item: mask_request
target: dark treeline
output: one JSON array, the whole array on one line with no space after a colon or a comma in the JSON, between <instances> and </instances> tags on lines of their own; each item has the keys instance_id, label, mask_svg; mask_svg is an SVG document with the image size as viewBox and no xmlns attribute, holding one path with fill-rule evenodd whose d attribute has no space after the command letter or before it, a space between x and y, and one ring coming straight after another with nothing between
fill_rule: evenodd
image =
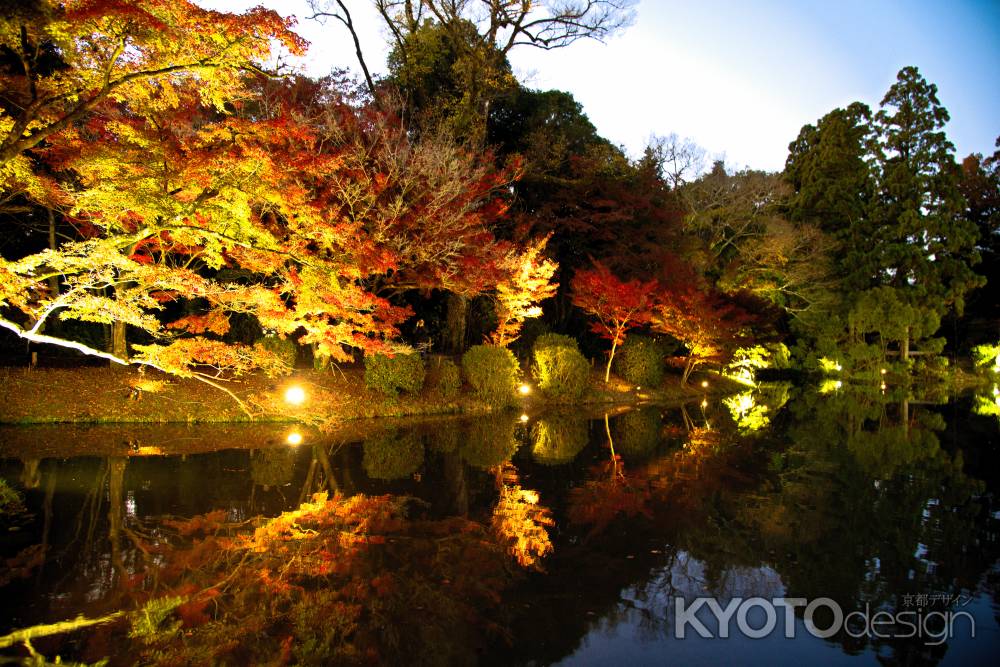
<instances>
[{"instance_id":1,"label":"dark treeline","mask_svg":"<svg viewBox=\"0 0 1000 667\"><path fill-rule=\"evenodd\" d=\"M635 158L600 135L569 92L526 89L515 77L507 57L513 49L568 47L578 39L611 37L632 22L630 1L568 3L561 14L493 3L374 0L392 43L385 76L371 74L345 2L312 3L334 39L354 35L364 79L269 76L262 70L276 38L294 53L303 45L278 16L264 10L241 16L210 13L183 2L177 12L37 0L4 18L2 98L3 325L18 337L185 373L202 364L235 371L276 364L255 341L280 338L310 349L318 364L351 359L355 351L390 352L401 343L454 355L473 344L524 345L546 330L574 335L593 356L616 350L630 330L661 338L685 360L684 380L698 364L726 364L741 347L787 345L802 368L832 363L863 374L933 365L944 350L955 356L998 337L995 292L984 287L996 272L1000 152L957 159L945 131L949 114L915 66L902 69L876 109L858 101L804 126L791 144L783 173L733 169L677 135L657 137Z\"/></svg>"}]
</instances>

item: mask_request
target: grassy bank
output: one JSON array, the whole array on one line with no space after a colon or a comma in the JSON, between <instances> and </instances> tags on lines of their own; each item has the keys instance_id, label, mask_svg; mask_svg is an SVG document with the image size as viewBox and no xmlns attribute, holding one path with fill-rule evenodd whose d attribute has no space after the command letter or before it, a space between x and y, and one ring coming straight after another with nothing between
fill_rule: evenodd
<instances>
[{"instance_id":1,"label":"grassy bank","mask_svg":"<svg viewBox=\"0 0 1000 667\"><path fill-rule=\"evenodd\" d=\"M266 422L335 422L365 418L447 414L480 414L491 409L465 390L456 398L446 399L432 389L392 398L366 388L362 368L347 368L330 372L298 371L286 378L251 376L223 384L251 411L249 416L228 393L196 380L170 377L153 372L141 374L133 368L99 367L46 369L0 368L0 424L83 423L209 423ZM586 393L574 403L595 406L677 402L736 390L740 386L715 376L695 377L689 387L681 387L676 377L670 377L659 387L634 387L614 378L607 386L596 372ZM520 399L525 410L537 410L552 403L536 390ZM298 407L285 402L285 390L294 385L303 388L307 399Z\"/></svg>"}]
</instances>

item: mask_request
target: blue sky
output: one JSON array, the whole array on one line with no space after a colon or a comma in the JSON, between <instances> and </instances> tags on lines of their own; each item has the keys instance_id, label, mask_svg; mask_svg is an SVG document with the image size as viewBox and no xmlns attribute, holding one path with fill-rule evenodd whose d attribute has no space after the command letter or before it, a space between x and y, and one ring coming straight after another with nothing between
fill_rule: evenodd
<instances>
[{"instance_id":1,"label":"blue sky","mask_svg":"<svg viewBox=\"0 0 1000 667\"><path fill-rule=\"evenodd\" d=\"M992 153L1000 128L1000 0L971 1L817 0L641 0L635 25L606 44L585 41L550 53L524 47L510 56L516 72L524 84L537 88L558 88L573 93L602 135L636 156L652 134L688 136L731 165L776 170L783 167L788 145L802 127L836 107L860 100L875 108L903 66L916 65L927 80L938 85L940 101L952 115L947 131L960 158L971 152ZM324 74L332 67L357 67L347 31L332 21L325 27L308 20L306 0L197 0L204 6L238 12L258 3L301 18L298 31L313 44L303 66L312 75ZM380 21L367 0L348 0L371 68L384 73L387 40Z\"/></svg>"}]
</instances>

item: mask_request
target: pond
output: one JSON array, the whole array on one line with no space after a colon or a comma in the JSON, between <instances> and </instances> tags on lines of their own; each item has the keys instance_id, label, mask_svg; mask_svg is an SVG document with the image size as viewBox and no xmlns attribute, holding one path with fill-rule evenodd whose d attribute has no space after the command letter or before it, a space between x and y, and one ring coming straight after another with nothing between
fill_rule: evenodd
<instances>
[{"instance_id":1,"label":"pond","mask_svg":"<svg viewBox=\"0 0 1000 667\"><path fill-rule=\"evenodd\" d=\"M31 648L47 658L111 663L490 664L838 663L989 664L1000 649L1000 474L1000 432L996 416L975 414L976 397L939 403L840 388L824 394L774 385L723 400L711 399L681 407L645 407L615 414L573 412L366 423L329 435L289 426L49 426L0 428L3 525L0 559L0 633L82 617L106 622L30 639ZM23 642L1 649L7 657L27 655Z\"/></svg>"}]
</instances>

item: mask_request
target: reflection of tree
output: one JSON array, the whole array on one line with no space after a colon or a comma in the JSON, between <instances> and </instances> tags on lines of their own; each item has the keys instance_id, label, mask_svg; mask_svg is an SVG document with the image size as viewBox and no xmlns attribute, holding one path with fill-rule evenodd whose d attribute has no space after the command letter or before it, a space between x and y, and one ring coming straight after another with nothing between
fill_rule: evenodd
<instances>
[{"instance_id":1,"label":"reflection of tree","mask_svg":"<svg viewBox=\"0 0 1000 667\"><path fill-rule=\"evenodd\" d=\"M424 460L424 447L420 434L411 429L403 431L393 429L365 439L363 446L363 466L369 477L374 479L391 480L407 478L419 469Z\"/></svg>"},{"instance_id":2,"label":"reflection of tree","mask_svg":"<svg viewBox=\"0 0 1000 667\"><path fill-rule=\"evenodd\" d=\"M937 434L944 426L941 416L924 409L910 409L907 399L895 407L875 392L844 391L822 397L806 395L792 406L797 420L789 433L791 445L773 462L773 490L746 498L734 526L750 546L759 541L758 551L780 571L790 595L812 598L824 596L835 598L845 609L863 609L866 603L902 611L902 594L957 593L975 589L981 572L997 557L996 549L979 548L955 554L957 546L974 544L981 484L964 475L961 453L949 454L940 445ZM844 648L859 649L864 643L844 636ZM903 641L892 645L898 656L910 651Z\"/></svg>"},{"instance_id":3,"label":"reflection of tree","mask_svg":"<svg viewBox=\"0 0 1000 667\"><path fill-rule=\"evenodd\" d=\"M135 661L179 664L264 663L294 662L300 664L450 664L466 662L488 634L500 630L499 592L512 581L504 553L483 525L456 518L436 521L404 519L408 500L404 498L357 496L347 499L319 494L312 501L250 530L222 524L223 511L171 523L174 538L189 545L181 548L159 545L160 565L148 580L161 582L156 594L163 612L151 621L145 613L141 630L134 621L128 649L115 650Z\"/></svg>"},{"instance_id":4,"label":"reflection of tree","mask_svg":"<svg viewBox=\"0 0 1000 667\"><path fill-rule=\"evenodd\" d=\"M496 474L499 497L493 513L492 528L502 543L506 544L507 551L513 556L521 566L541 569L540 561L552 552L553 547L547 529L554 525L550 510L539 503L539 494L534 490L522 488L516 469L509 463L499 467Z\"/></svg>"},{"instance_id":5,"label":"reflection of tree","mask_svg":"<svg viewBox=\"0 0 1000 667\"><path fill-rule=\"evenodd\" d=\"M588 423L585 419L568 415L550 415L539 420L532 429L533 440L532 453L535 460L545 465L559 465L571 462L586 445L589 437Z\"/></svg>"},{"instance_id":6,"label":"reflection of tree","mask_svg":"<svg viewBox=\"0 0 1000 667\"><path fill-rule=\"evenodd\" d=\"M250 462L251 476L255 484L262 486L266 489L281 487L291 482L293 478L297 454L295 449L283 446L251 451Z\"/></svg>"},{"instance_id":7,"label":"reflection of tree","mask_svg":"<svg viewBox=\"0 0 1000 667\"><path fill-rule=\"evenodd\" d=\"M487 469L509 461L517 450L516 429L518 422L510 413L501 413L481 416L469 424L465 440L461 450L462 457L474 468Z\"/></svg>"}]
</instances>

